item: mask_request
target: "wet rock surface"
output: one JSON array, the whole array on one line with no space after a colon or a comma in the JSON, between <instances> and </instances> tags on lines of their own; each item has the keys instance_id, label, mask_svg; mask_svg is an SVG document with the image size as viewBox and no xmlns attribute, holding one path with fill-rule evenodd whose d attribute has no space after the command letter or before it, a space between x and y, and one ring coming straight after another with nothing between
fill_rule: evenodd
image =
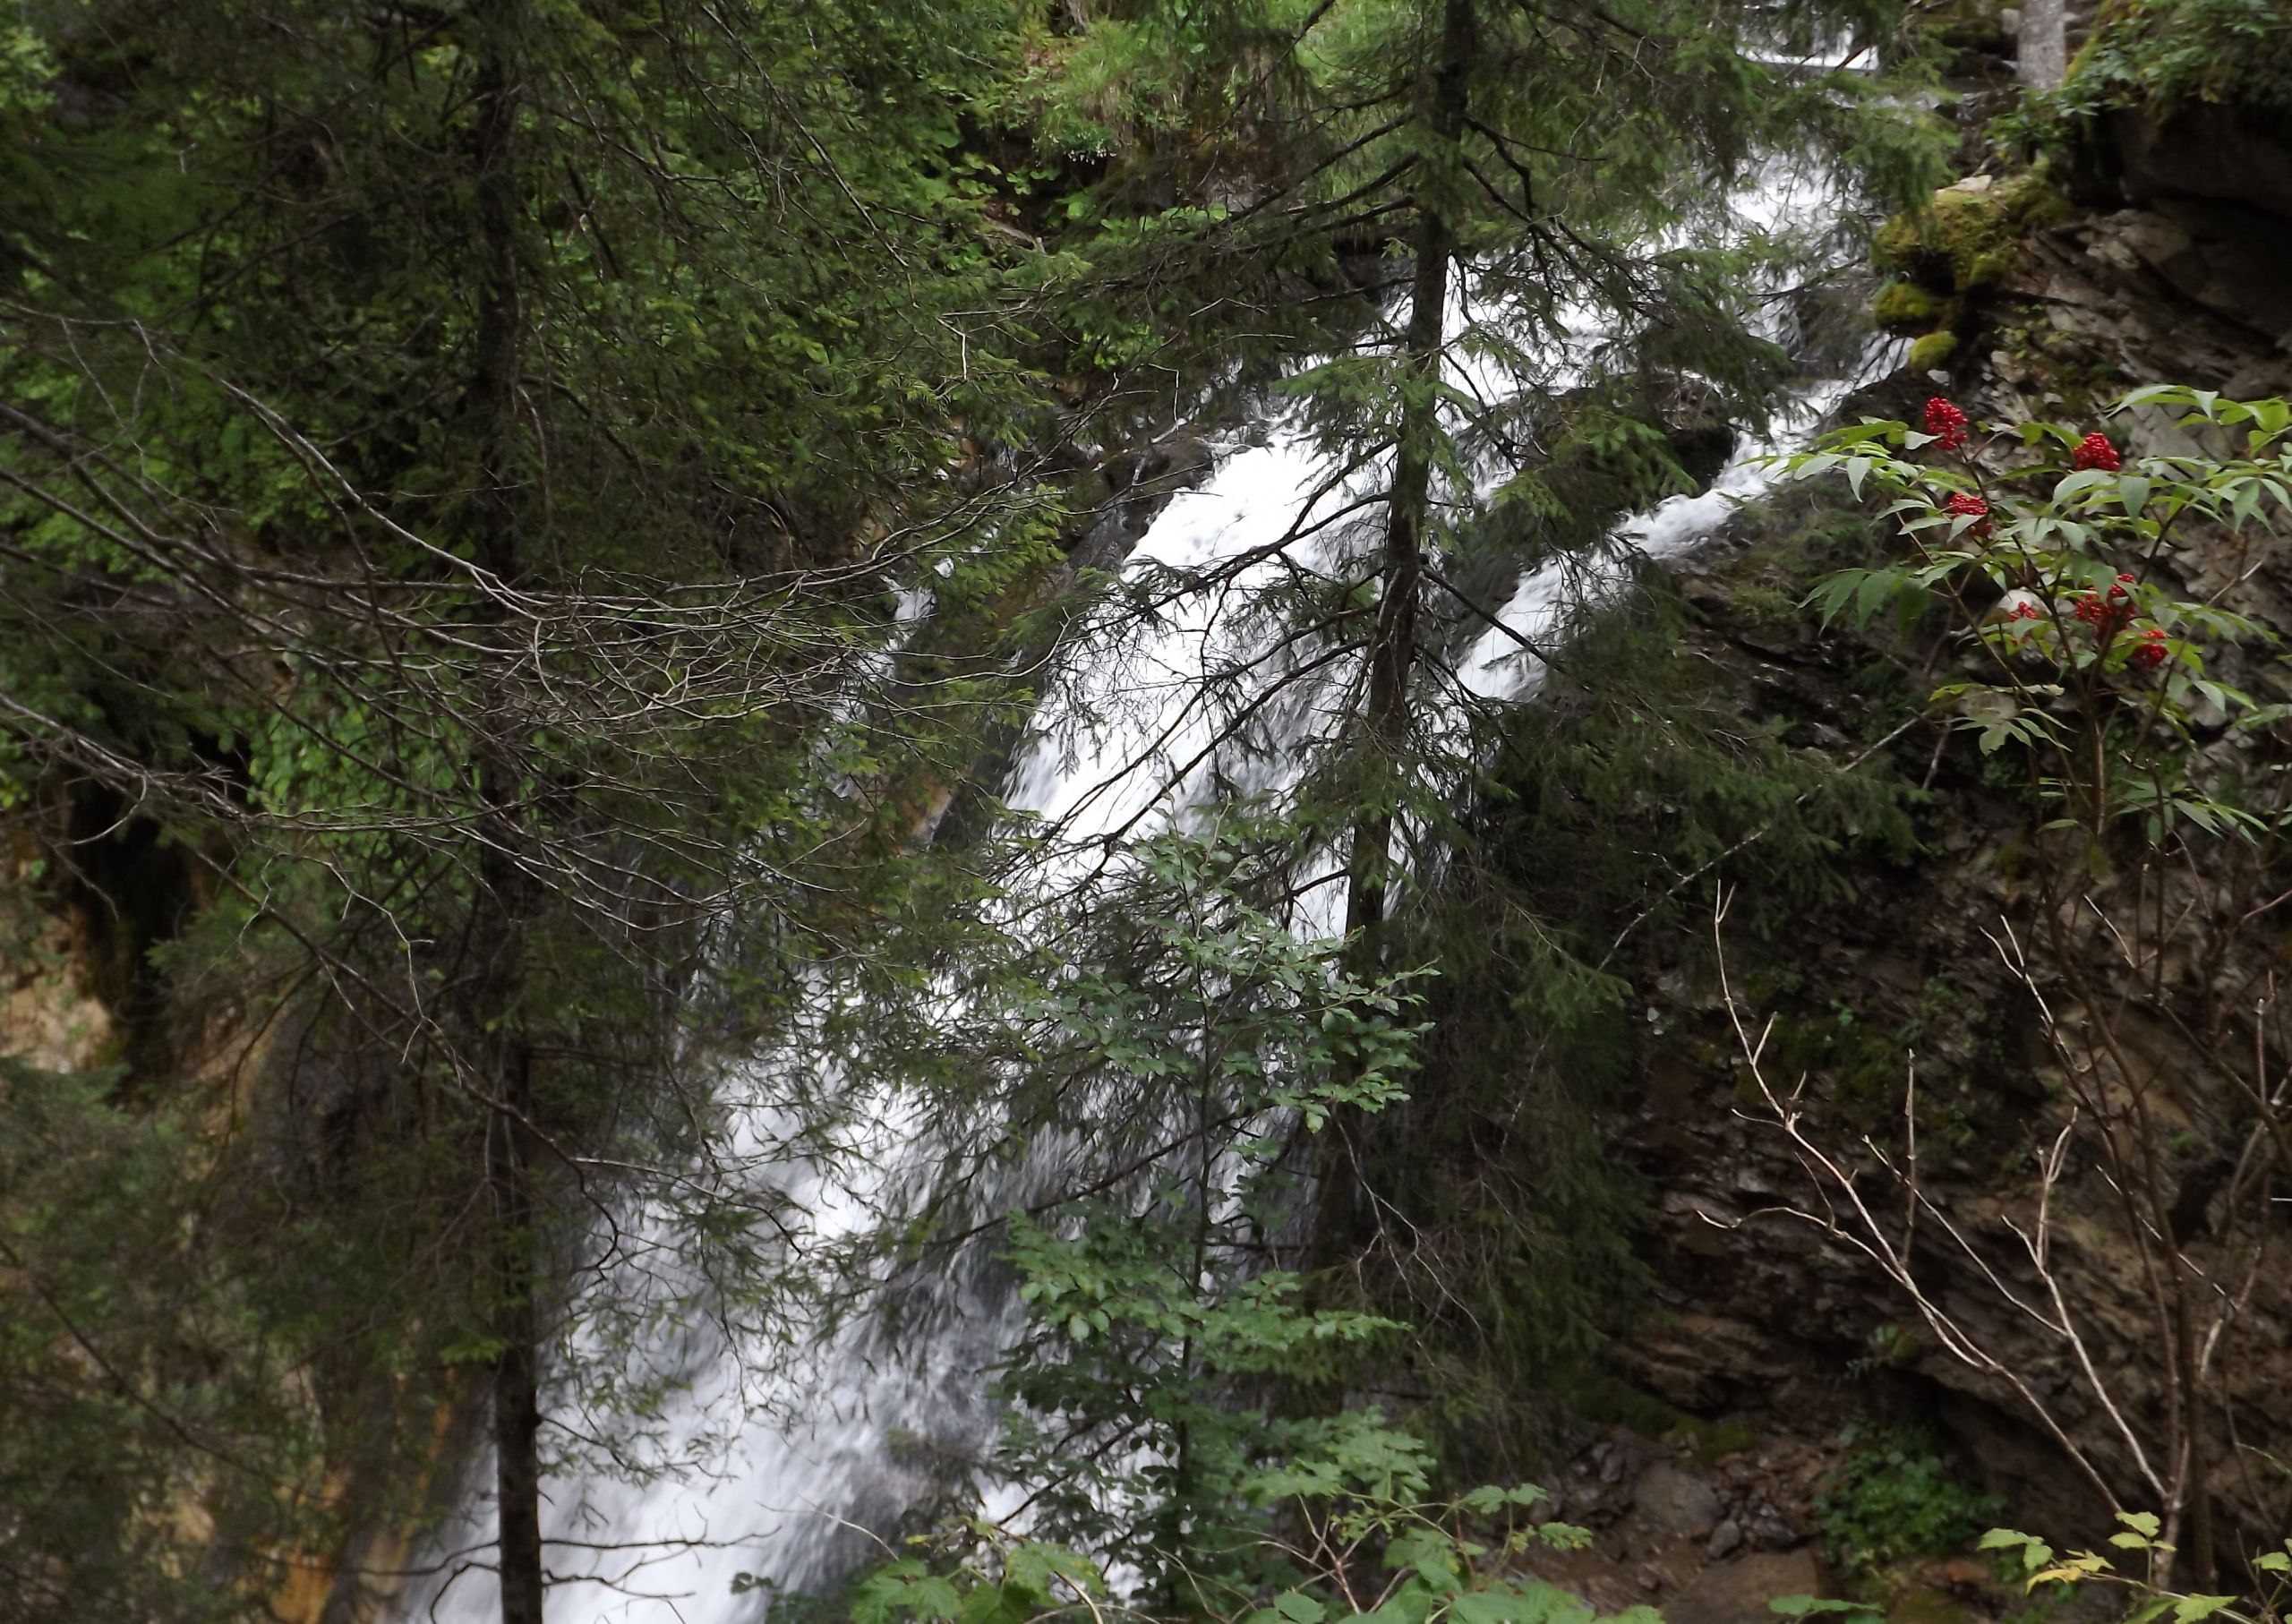
<instances>
[{"instance_id":1,"label":"wet rock surface","mask_svg":"<svg viewBox=\"0 0 2292 1624\"><path fill-rule=\"evenodd\" d=\"M1652 1212L1639 1251L1654 1275L1655 1306L1612 1351L1633 1386L1700 1422L1748 1429L1759 1443L1749 1455L1631 1467L1614 1483L1580 1458L1566 1480L1571 1518L1599 1530L1603 1582L1619 1600L1651 1574L1673 1624L1768 1616L1766 1598L1810 1586L1740 1580L1750 1562L1810 1562L1811 1499L1843 1426L1872 1412L1911 1415L1963 1452L1980 1486L2005 1494L2021 1522L2084 1540L2107 1534L2107 1512L2004 1375L1953 1358L1908 1300L1832 1230L1783 1136L1759 1115L1723 1009L1706 976L1648 964L1638 1101L1615 1143L1649 1181ZM1855 903L1805 923L1787 954L1808 985L1766 1001L1803 1038L1831 1018L1825 1000L1852 1005L1860 1030L1893 1042L1819 1053L1809 1069L1808 1108L1822 1131L1846 1142L1899 1126L1907 1040L1932 1107L1955 1126L1924 1148L1927 1189L1966 1228L1973 1255L1924 1254L1936 1294L2108 1469L2135 1481L2133 1466L2061 1343L1984 1285L1979 1269L2014 1269L2029 1145L2059 1117L2023 990L2004 975L1985 928L2020 904L2017 808L1997 797L1971 750L1929 729L1894 749L1895 770L1939 800L1922 856L1862 874ZM2127 143L2123 192L2073 217L2034 226L2006 273L1971 304L1946 367L1889 379L1845 414L1912 417L1926 396L1945 392L1979 420L2081 419L2141 383L2181 382L2247 398L2292 392L2292 137L2275 129L2224 130L2217 150L2241 152L2239 178L2219 181L2216 153ZM1804 584L1772 551L1782 522L1753 518L1690 566L1680 586L1701 622L1691 636L1745 714L1783 726L1786 739L1843 763L1903 714L1869 686L1868 651L1755 603L1795 601ZM2100 1171L2082 1165L2063 1184L2061 1265L2120 1404L2152 1418L2162 1406L2156 1320ZM2171 1030L2132 1023L2130 1042L2176 1083L2168 1111L2192 1244L2201 1250L2218 1188L2208 1148L2236 1142L2237 1086ZM2280 1453L2292 1434L2292 1280L2259 1280L2227 1384L2241 1440ZM2219 598L2280 634L2292 632L2292 559L2191 531L2164 551L2154 568L2180 595ZM2226 436L2193 435L2155 411L2110 424L2128 456L2230 452ZM1984 1571L1922 1574L1905 1616L1944 1620L1983 1610ZM2280 661L2226 654L2227 677L2269 700L2292 699ZM2228 1516L2258 1529L2274 1515L2223 1474L2216 1488ZM1950 650L1920 645L1908 662L1927 680ZM1673 1474L1697 1474L1718 1509L1706 1526L1706 1500Z\"/></svg>"}]
</instances>

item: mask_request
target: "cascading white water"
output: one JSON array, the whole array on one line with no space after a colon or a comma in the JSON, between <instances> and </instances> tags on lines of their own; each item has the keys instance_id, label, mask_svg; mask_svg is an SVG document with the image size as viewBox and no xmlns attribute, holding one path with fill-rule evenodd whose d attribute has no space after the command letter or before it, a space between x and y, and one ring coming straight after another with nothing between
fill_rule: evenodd
<instances>
[{"instance_id":1,"label":"cascading white water","mask_svg":"<svg viewBox=\"0 0 2292 1624\"><path fill-rule=\"evenodd\" d=\"M914 1443L973 1452L993 1427L981 1375L1016 1332L1019 1307L989 1271L958 1268L902 1326L897 1347L862 1324L825 1339L796 1359L754 1360L713 1328L682 1331L660 1357L685 1377L659 1415L649 1459L683 1466L634 1481L611 1472L552 1477L543 1515L555 1624L741 1624L764 1611L765 1597L735 1582L748 1574L795 1591L823 1584L869 1551L868 1528L886 1526L929 1486ZM1056 824L1072 839L1147 833L1197 799L1213 774L1227 788L1272 790L1296 769L1297 750L1222 760L1211 746L1218 719L1202 701L1206 670L1233 658L1230 615L1258 574L1283 567L1267 556L1211 593L1177 597L1159 623L1047 703L1006 782L1008 804ZM1205 571L1266 551L1296 529L1302 509L1332 477L1325 455L1297 424L1279 417L1224 448L1207 483L1171 500L1133 552L1125 571ZM1706 538L1771 481L1762 458L1803 443L1854 386L1893 361L1886 346L1870 346L1851 374L1810 384L1778 416L1765 439L1746 440L1706 493L1672 499L1621 526L1606 580L1621 581L1624 558L1674 559ZM1493 617L1456 657L1449 723L1467 695L1501 702L1532 691L1541 669L1521 645L1548 645L1602 577L1557 563L1524 573ZM861 1152L830 1167L791 1159L778 1177L814 1237L828 1241L865 1226L883 1188L931 1159L902 1130L914 1117L895 1097L866 1100ZM432 1549L439 1572L408 1587L400 1618L486 1624L498 1607L489 1572L492 1509L480 1492ZM1752 227L1779 231L1809 225L1841 206L1831 186L1779 169L1736 202ZM1312 735L1340 673L1296 687L1278 721L1295 740ZM753 1160L768 1163L778 1123L760 1104L743 1129ZM1334 543L1327 532L1289 543L1287 558L1310 570L1328 564ZM1308 914L1300 927L1329 931L1334 919Z\"/></svg>"}]
</instances>

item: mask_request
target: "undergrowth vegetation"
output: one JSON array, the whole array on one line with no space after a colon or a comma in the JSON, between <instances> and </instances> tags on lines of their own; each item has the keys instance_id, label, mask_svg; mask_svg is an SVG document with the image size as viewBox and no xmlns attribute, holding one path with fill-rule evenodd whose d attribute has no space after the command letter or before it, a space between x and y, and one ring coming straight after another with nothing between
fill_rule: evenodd
<instances>
[{"instance_id":1,"label":"undergrowth vegetation","mask_svg":"<svg viewBox=\"0 0 2292 1624\"><path fill-rule=\"evenodd\" d=\"M1970 1550L2006 1510L2002 1499L1968 1487L1963 1467L1950 1460L1931 1433L1909 1425L1876 1423L1850 1428L1842 1437L1840 1460L1813 1504L1826 1560L1843 1575L1861 1579L1907 1560L1958 1554Z\"/></svg>"}]
</instances>

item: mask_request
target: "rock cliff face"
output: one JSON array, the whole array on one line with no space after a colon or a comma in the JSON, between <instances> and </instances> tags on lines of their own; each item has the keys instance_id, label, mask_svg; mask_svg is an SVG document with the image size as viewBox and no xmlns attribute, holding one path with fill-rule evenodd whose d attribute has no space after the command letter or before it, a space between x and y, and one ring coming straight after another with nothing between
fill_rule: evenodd
<instances>
[{"instance_id":1,"label":"rock cliff face","mask_svg":"<svg viewBox=\"0 0 2292 1624\"><path fill-rule=\"evenodd\" d=\"M1736 990L1756 1026L1775 1018L1765 1072L1798 1096L1808 1138L1840 1158L1922 1285L1932 1315L1874 1262L1843 1190L1809 1168L1752 1079L1706 954L1678 944L1641 965L1639 1094L1616 1143L1655 1192L1642 1248L1656 1306L1612 1351L1635 1387L1745 1446L1727 1457L1799 1532L1845 1427L1873 1415L1910 1416L1936 1430L2023 1525L2082 1541L2107 1532L2108 1501L2064 1445L2074 1445L2128 1509L2153 1503L2149 1481L2177 1440L2170 1417L2180 1368L2201 1372L2203 1455L2224 1567L2292 1527L2279 1463L2292 1453L2292 1214L2266 1108L2252 1094L2284 1075L2272 978L2288 943L2266 872L2097 879L2092 911L2139 906L2218 916L2185 937L2211 946L2131 973L2098 928L2030 944L2027 976L2000 949L2031 930L2032 866L2059 860L1966 736L1916 722L1878 757L1925 791L1922 857L1860 870L1856 902L1805 922L1788 943L1732 943ZM2038 212L1971 287L1960 283L1945 365L1897 375L1863 404L1868 414L1910 418L1926 395L1946 393L1979 420L2082 419L2126 389L2170 380L2245 398L2292 394L2292 152L2280 130L2227 107L2200 107L2169 121L2119 119L2074 207ZM1783 722L1792 741L1844 764L1902 717L1903 695L1943 682L1963 647L1927 634L1864 642L1759 610L1807 586L1773 514L1749 521L1700 559L1683 586L1700 620L1693 637L1747 715ZM2053 1182L2040 1176L2049 1145L2088 1146L2042 1031L2041 996L2067 1026L2116 1033L2123 1076L2142 1075L2180 1272L2219 1297L2218 1338L2177 1368L2160 1280L2124 1189L2127 1168L2073 1147ZM2218 603L2292 636L2292 553L2190 530L2155 562L2180 594ZM2202 443L2155 413L2110 425L2130 457L2232 452L2223 436ZM2254 648L2228 661L2226 677L2273 703L2292 697L2277 651ZM2206 757L2255 777L2276 770L2283 743L2211 734ZM1904 1187L1876 1161L1915 1151L1927 1208L1906 1243ZM1687 1572L1646 1586L1692 1594L1708 1566L1760 1542L1712 1537ZM2041 1223L2065 1310L2031 1264L2027 1241ZM1806 1481L1761 1466L1808 1458L1827 1461ZM1904 681L1891 700L1868 685L1879 666ZM1724 1471L1698 1480L1725 1493Z\"/></svg>"}]
</instances>

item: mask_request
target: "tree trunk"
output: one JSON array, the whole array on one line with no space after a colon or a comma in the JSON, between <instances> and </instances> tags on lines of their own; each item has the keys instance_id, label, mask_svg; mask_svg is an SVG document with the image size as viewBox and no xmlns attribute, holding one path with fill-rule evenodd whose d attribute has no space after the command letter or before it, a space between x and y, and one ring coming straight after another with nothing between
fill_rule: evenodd
<instances>
[{"instance_id":1,"label":"tree trunk","mask_svg":"<svg viewBox=\"0 0 2292 1624\"><path fill-rule=\"evenodd\" d=\"M1402 772L1413 722L1409 696L1439 423L1437 389L1445 347L1446 292L1455 256L1458 227L1436 184L1434 197L1418 197L1408 324L1404 338L1405 396L1388 508L1378 610L1370 641L1364 741L1381 782L1370 807L1354 824L1347 873L1345 970L1355 980L1372 981L1381 972L1395 809L1386 786ZM1330 1269L1350 1251L1356 1227L1358 1107L1334 1109L1320 1137L1314 1224L1307 1260L1310 1269ZM1457 141L1464 127L1474 0L1446 0L1438 57L1424 88L1421 115L1441 150Z\"/></svg>"},{"instance_id":2,"label":"tree trunk","mask_svg":"<svg viewBox=\"0 0 2292 1624\"><path fill-rule=\"evenodd\" d=\"M481 1079L489 1094L485 1170L497 1226L495 1333L502 1346L492 1368L492 1432L497 1458L497 1552L501 1624L543 1624L544 1588L540 1511L538 1314L535 1297L536 1241L532 1180L534 1065L518 1010L526 901L517 769L508 742L517 735L507 695L488 695L477 750L483 822L475 940L481 956L471 1035L484 1057ZM474 80L475 186L480 252L472 400L477 466L474 507L478 560L502 587L514 585L521 570L514 458L522 320L517 247L516 144L521 90L516 70L520 0L483 0L472 19L478 59Z\"/></svg>"},{"instance_id":3,"label":"tree trunk","mask_svg":"<svg viewBox=\"0 0 2292 1624\"><path fill-rule=\"evenodd\" d=\"M2169 1266L2173 1268L2176 1345L2172 1355L2179 1367L2185 1468L2185 1531L2178 1558L2177 1584L2193 1591L2212 1591L2218 1577L2216 1535L2207 1458L2208 1404L2202 1375L2200 1294L2191 1285L2189 1266L2176 1246L2168 1250Z\"/></svg>"},{"instance_id":4,"label":"tree trunk","mask_svg":"<svg viewBox=\"0 0 2292 1624\"><path fill-rule=\"evenodd\" d=\"M2065 78L2067 67L2067 30L2066 0L2023 0L2018 51L2018 76L2024 85L2043 90L2059 86Z\"/></svg>"},{"instance_id":5,"label":"tree trunk","mask_svg":"<svg viewBox=\"0 0 2292 1624\"><path fill-rule=\"evenodd\" d=\"M522 315L517 255L516 141L521 91L514 70L518 0L484 0L473 20L480 56L474 81L475 189L480 244L472 405L478 464L474 506L481 563L506 584L518 573L517 517L511 447L516 430Z\"/></svg>"},{"instance_id":6,"label":"tree trunk","mask_svg":"<svg viewBox=\"0 0 2292 1624\"><path fill-rule=\"evenodd\" d=\"M530 1176L531 1064L524 1044L505 1042L495 1076L503 1091L488 1124L488 1175L500 1235L497 1276L500 1294L495 1333L504 1344L492 1370L492 1430L497 1458L498 1554L501 1624L543 1624L543 1581L540 1511L538 1332L534 1291L534 1233Z\"/></svg>"}]
</instances>

